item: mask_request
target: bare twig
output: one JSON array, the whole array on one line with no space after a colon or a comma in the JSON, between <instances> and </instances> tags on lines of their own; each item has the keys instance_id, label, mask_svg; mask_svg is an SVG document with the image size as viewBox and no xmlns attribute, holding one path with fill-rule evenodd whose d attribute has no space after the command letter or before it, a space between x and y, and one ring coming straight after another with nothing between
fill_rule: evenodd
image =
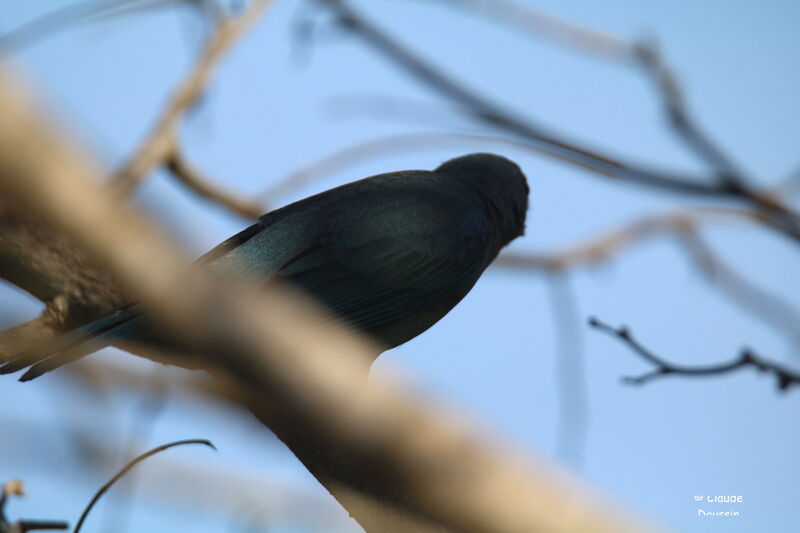
<instances>
[{"instance_id":1,"label":"bare twig","mask_svg":"<svg viewBox=\"0 0 800 533\"><path fill-rule=\"evenodd\" d=\"M57 31L65 29L83 23L104 18L125 15L138 11L151 11L159 8L183 4L193 6L199 6L204 3L197 0L88 0L81 2L73 3L51 11L12 30L0 37L0 47L7 47L18 48L26 46L44 37L52 35Z\"/></svg>"},{"instance_id":2,"label":"bare twig","mask_svg":"<svg viewBox=\"0 0 800 533\"><path fill-rule=\"evenodd\" d=\"M23 520L19 520L13 523L9 522L5 514L5 506L8 500L12 496L20 496L24 495L24 486L21 480L15 479L11 479L3 484L0 494L0 533L23 533L36 530L64 530L68 529L68 523L61 521Z\"/></svg>"},{"instance_id":3,"label":"bare twig","mask_svg":"<svg viewBox=\"0 0 800 533\"><path fill-rule=\"evenodd\" d=\"M669 375L675 375L691 377L704 377L727 374L746 367L752 367L761 372L771 373L776 377L778 390L782 392L796 384L800 384L800 375L775 363L766 361L749 348L743 349L739 357L729 362L712 365L698 366L689 366L674 364L657 355L635 339L628 328L624 327L615 328L593 317L588 321L592 327L619 339L629 346L634 352L647 362L654 366L656 370L637 376L625 376L622 381L630 384L641 385L655 379Z\"/></svg>"},{"instance_id":4,"label":"bare twig","mask_svg":"<svg viewBox=\"0 0 800 533\"><path fill-rule=\"evenodd\" d=\"M697 230L693 229L677 235L692 260L711 283L717 286L737 305L765 324L788 336L796 347L800 347L800 313L794 305L777 294L767 291L735 270L722 259L710 246Z\"/></svg>"},{"instance_id":5,"label":"bare twig","mask_svg":"<svg viewBox=\"0 0 800 533\"><path fill-rule=\"evenodd\" d=\"M719 172L720 176L737 178L742 175L729 158L698 126L687 110L680 84L672 71L665 62L654 42L633 41L549 15L529 6L510 0L441 0L446 3L473 10L511 26L524 30L528 34L547 39L561 46L612 61L640 66L655 85L667 116L681 138L692 150Z\"/></svg>"},{"instance_id":6,"label":"bare twig","mask_svg":"<svg viewBox=\"0 0 800 533\"><path fill-rule=\"evenodd\" d=\"M540 11L526 4L508 0L439 0L445 3L473 10L483 15L523 31L529 35L534 35L551 41L563 47L572 49L604 59L625 62L632 60L631 42L617 36L578 24Z\"/></svg>"},{"instance_id":7,"label":"bare twig","mask_svg":"<svg viewBox=\"0 0 800 533\"><path fill-rule=\"evenodd\" d=\"M779 196L768 190L762 191L758 190L752 185L753 181L711 137L700 127L695 118L688 110L680 83L663 58L654 42L637 42L634 46L634 56L658 89L665 115L674 130L687 147L708 164L713 171L720 188L739 196L763 212L770 215L776 226L795 231L800 227L800 217L788 207Z\"/></svg>"},{"instance_id":8,"label":"bare twig","mask_svg":"<svg viewBox=\"0 0 800 533\"><path fill-rule=\"evenodd\" d=\"M166 157L165 166L178 181L200 196L225 208L235 214L247 219L256 219L265 212L266 208L261 204L238 197L216 186L205 176L188 162L184 154L176 144Z\"/></svg>"},{"instance_id":9,"label":"bare twig","mask_svg":"<svg viewBox=\"0 0 800 533\"><path fill-rule=\"evenodd\" d=\"M227 461L212 461L199 454L181 454L152 467L136 471L140 485L140 500L160 505L181 508L191 507L201 519L227 516L231 509L259 511L268 516L273 526L287 530L322 532L364 532L329 495L306 483L296 483L278 476L268 468L255 467L251 464L232 464ZM69 474L59 469L65 454L50 454L48 450L64 449L64 443L52 440L52 428L46 428L32 419L2 418L4 434L14 434L17 442L36 442L41 439L40 453L33 456L9 442L5 442L3 460L19 469L44 468L51 472L50 484L65 481L77 490L80 480L68 479ZM77 460L89 459L85 467L95 472L115 472L120 466L120 449L104 430L90 424L80 429L80 438L92 451L90 456L80 455ZM245 409L231 406L225 413L227 422L233 416L252 424L252 430L247 432L261 450L270 450L277 443ZM84 523L85 530L120 532L120 526L105 527ZM137 386L119 382L120 388L108 392L116 396L127 389L134 390ZM118 482L114 487L115 493L128 500L126 488ZM239 514L239 525L247 519L245 511ZM63 390L56 395L64 401ZM133 472L129 472L122 481L128 479ZM113 517L113 513L103 513L107 517ZM59 480L59 475L68 477Z\"/></svg>"},{"instance_id":10,"label":"bare twig","mask_svg":"<svg viewBox=\"0 0 800 533\"><path fill-rule=\"evenodd\" d=\"M675 132L688 148L709 165L721 190L746 198L748 202L774 215L785 228L799 229L798 213L791 213L778 196L765 191L759 191L751 186L752 180L744 172L707 132L703 131L696 119L688 110L680 82L661 54L655 41L629 40L557 18L511 0L444 0L445 2L472 9L510 25L523 29L527 32L550 40L562 46L607 59L640 67L655 86L665 115Z\"/></svg>"},{"instance_id":11,"label":"bare twig","mask_svg":"<svg viewBox=\"0 0 800 533\"><path fill-rule=\"evenodd\" d=\"M121 469L105 484L97 491L82 513L72 533L79 533L82 526L89 513L97 502L110 488L113 484L121 478L137 464L156 454L173 447L192 444L201 444L216 450L214 446L210 441L203 439L191 439L172 442L156 447L148 451L132 460Z\"/></svg>"},{"instance_id":12,"label":"bare twig","mask_svg":"<svg viewBox=\"0 0 800 533\"><path fill-rule=\"evenodd\" d=\"M680 177L631 166L568 141L538 125L520 118L520 113L506 111L490 100L470 90L411 52L358 12L347 2L340 0L316 0L332 9L340 24L350 30L418 80L461 106L466 113L503 131L517 135L563 154L566 159L594 168L605 174L655 184L677 191L717 196L720 192L711 185L684 176Z\"/></svg>"},{"instance_id":13,"label":"bare twig","mask_svg":"<svg viewBox=\"0 0 800 533\"><path fill-rule=\"evenodd\" d=\"M219 61L231 47L256 21L270 4L270 0L253 0L243 14L233 19L228 19L220 24L210 39L196 65L174 93L151 131L132 156L115 174L113 178L114 187L122 194L129 194L137 185L154 168L165 162L176 147L176 132L180 118L186 113L204 92Z\"/></svg>"}]
</instances>

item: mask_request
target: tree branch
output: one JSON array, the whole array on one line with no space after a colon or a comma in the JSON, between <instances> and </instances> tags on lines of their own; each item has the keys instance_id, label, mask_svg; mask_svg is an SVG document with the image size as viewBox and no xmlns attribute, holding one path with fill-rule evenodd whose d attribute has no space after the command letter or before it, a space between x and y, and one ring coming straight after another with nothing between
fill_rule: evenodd
<instances>
[{"instance_id":1,"label":"tree branch","mask_svg":"<svg viewBox=\"0 0 800 533\"><path fill-rule=\"evenodd\" d=\"M591 28L548 14L524 4L509 0L440 0L441 2L477 12L482 15L523 31L527 35L534 35L551 41L561 46L603 59L624 62L631 61L631 42L617 36Z\"/></svg>"},{"instance_id":2,"label":"tree branch","mask_svg":"<svg viewBox=\"0 0 800 533\"><path fill-rule=\"evenodd\" d=\"M208 8L202 0L86 0L65 5L23 24L0 37L0 46L18 49L36 42L42 38L50 36L56 32L79 24L105 18L126 15L136 12L153 11L159 8L183 4L197 7Z\"/></svg>"},{"instance_id":3,"label":"tree branch","mask_svg":"<svg viewBox=\"0 0 800 533\"><path fill-rule=\"evenodd\" d=\"M795 384L800 384L800 375L775 363L766 361L749 348L744 349L739 357L729 362L712 365L698 366L689 366L674 364L657 355L635 339L628 328L624 327L615 328L593 317L589 321L590 326L619 339L627 345L644 360L655 367L653 371L637 376L627 376L622 379L626 383L640 385L668 375L675 375L691 377L706 377L727 374L746 367L752 367L759 371L773 374L776 378L776 383L779 391L783 392Z\"/></svg>"},{"instance_id":4,"label":"tree branch","mask_svg":"<svg viewBox=\"0 0 800 533\"><path fill-rule=\"evenodd\" d=\"M219 25L207 44L202 55L193 69L175 91L147 138L139 145L135 153L115 174L112 179L113 185L120 194L128 194L144 179L151 170L165 162L177 147L177 128L180 119L194 104L205 90L219 61L231 47L255 22L270 4L270 0L253 0L243 14L235 18L226 20Z\"/></svg>"},{"instance_id":5,"label":"tree branch","mask_svg":"<svg viewBox=\"0 0 800 533\"><path fill-rule=\"evenodd\" d=\"M681 235L701 225L713 222L729 222L746 221L763 222L763 218L756 212L748 210L706 207L696 207L671 211L654 215L645 216L626 223L579 243L554 252L536 253L505 253L500 255L494 265L504 268L528 270L550 270L554 271L591 265L607 260L625 248L659 235Z\"/></svg>"},{"instance_id":6,"label":"tree branch","mask_svg":"<svg viewBox=\"0 0 800 533\"><path fill-rule=\"evenodd\" d=\"M74 533L79 533L83 524L94 506L99 500L110 488L115 483L136 465L150 457L168 449L173 447L191 444L202 444L216 451L216 447L209 441L204 439L192 439L190 440L181 440L158 446L138 456L129 462L112 477L108 482L101 486L84 509L74 529Z\"/></svg>"},{"instance_id":7,"label":"tree branch","mask_svg":"<svg viewBox=\"0 0 800 533\"><path fill-rule=\"evenodd\" d=\"M700 129L687 109L680 84L672 71L666 63L654 42L633 41L558 18L512 0L440 0L446 3L476 11L510 26L521 29L527 34L547 39L561 46L603 59L641 67L647 77L654 83L665 113L676 132L686 145L718 172L721 179L729 177L739 179L742 173L733 163L728 155Z\"/></svg>"},{"instance_id":8,"label":"tree branch","mask_svg":"<svg viewBox=\"0 0 800 533\"><path fill-rule=\"evenodd\" d=\"M203 175L187 161L184 154L176 144L168 154L164 165L178 181L201 197L219 205L231 212L243 218L250 220L256 219L266 211L266 207L259 203L237 197L211 183L209 179Z\"/></svg>"},{"instance_id":9,"label":"tree branch","mask_svg":"<svg viewBox=\"0 0 800 533\"><path fill-rule=\"evenodd\" d=\"M8 500L12 496L20 496L24 495L24 487L22 482L16 478L2 484L2 492L0 492L0 533L23 533L36 530L64 530L68 529L68 523L61 521L23 520L19 520L13 523L9 522L5 514L5 506Z\"/></svg>"}]
</instances>

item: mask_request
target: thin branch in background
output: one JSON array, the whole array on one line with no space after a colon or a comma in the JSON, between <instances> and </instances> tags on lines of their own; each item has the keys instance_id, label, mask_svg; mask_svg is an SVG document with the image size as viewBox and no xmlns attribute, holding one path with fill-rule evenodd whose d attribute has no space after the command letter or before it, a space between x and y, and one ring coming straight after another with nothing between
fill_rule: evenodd
<instances>
[{"instance_id":1,"label":"thin branch in background","mask_svg":"<svg viewBox=\"0 0 800 533\"><path fill-rule=\"evenodd\" d=\"M448 105L432 100L402 96L390 93L357 91L349 91L328 96L321 102L321 112L331 119L340 120L365 119L385 122L390 121L397 124L428 128L432 131L448 127L454 131L461 131L465 123L471 126L475 126L473 118L464 116L463 108L458 106ZM478 123L479 132L486 133L487 129Z\"/></svg>"},{"instance_id":2,"label":"thin branch in background","mask_svg":"<svg viewBox=\"0 0 800 533\"><path fill-rule=\"evenodd\" d=\"M164 164L177 147L177 130L180 119L197 101L204 92L219 61L232 46L258 19L270 4L270 0L253 0L242 15L220 23L206 45L204 50L195 66L175 91L150 132L131 157L112 177L113 186L121 195L129 194L155 167Z\"/></svg>"},{"instance_id":3,"label":"thin branch in background","mask_svg":"<svg viewBox=\"0 0 800 533\"><path fill-rule=\"evenodd\" d=\"M164 167L170 171L174 178L201 197L221 206L240 217L250 220L256 219L266 211L266 207L259 203L238 197L222 189L214 184L196 168L189 163L177 143L167 156Z\"/></svg>"},{"instance_id":4,"label":"thin branch in background","mask_svg":"<svg viewBox=\"0 0 800 533\"><path fill-rule=\"evenodd\" d=\"M721 189L742 197L776 216L781 223L796 230L800 227L797 213L791 213L777 194L757 190L750 184L754 181L746 174L708 133L704 132L688 109L681 84L661 53L655 40L629 40L564 20L541 12L529 6L510 0L443 0L448 3L472 9L505 23L525 30L530 34L547 39L561 46L606 59L639 67L655 86L665 115L680 140L715 172L714 179Z\"/></svg>"},{"instance_id":5,"label":"thin branch in background","mask_svg":"<svg viewBox=\"0 0 800 533\"><path fill-rule=\"evenodd\" d=\"M523 30L526 34L549 40L564 48L575 50L606 60L639 66L654 83L666 114L682 141L713 168L719 171L721 177L739 177L741 173L726 154L698 126L687 110L681 87L676 77L665 61L654 41L634 41L571 22L542 12L532 7L510 0L441 0L445 3L473 10L508 25Z\"/></svg>"},{"instance_id":6,"label":"thin branch in background","mask_svg":"<svg viewBox=\"0 0 800 533\"><path fill-rule=\"evenodd\" d=\"M553 322L557 333L556 376L559 398L558 434L556 446L556 454L577 469L583 464L586 446L587 428L589 414L588 389L586 379L582 328L577 299L568 274L562 271L550 273L547 279L553 313Z\"/></svg>"},{"instance_id":7,"label":"thin branch in background","mask_svg":"<svg viewBox=\"0 0 800 533\"><path fill-rule=\"evenodd\" d=\"M5 512L5 507L11 496L24 496L24 486L21 480L15 479L11 479L3 484L0 494L0 533L23 533L36 530L65 530L69 527L67 522L61 521L21 520L12 523L8 521Z\"/></svg>"},{"instance_id":8,"label":"thin branch in background","mask_svg":"<svg viewBox=\"0 0 800 533\"><path fill-rule=\"evenodd\" d=\"M608 260L625 248L657 236L665 235L670 236L684 232L696 224L708 224L714 222L722 222L726 223L748 221L760 222L762 220L757 212L742 209L702 207L680 209L634 219L610 230L603 231L597 235L577 244L567 246L560 250L538 253L502 253L494 263L496 267L513 269L553 271L592 265Z\"/></svg>"},{"instance_id":9,"label":"thin branch in background","mask_svg":"<svg viewBox=\"0 0 800 533\"><path fill-rule=\"evenodd\" d=\"M761 372L773 374L776 379L776 384L779 391L784 392L794 385L800 383L800 374L764 359L749 348L743 349L739 357L729 362L712 365L690 366L675 364L657 355L634 338L629 329L623 326L616 328L593 317L588 320L590 326L611 336L618 338L627 345L644 360L655 367L653 371L637 376L627 376L622 379L625 383L637 385L645 384L655 379L671 375L676 376L699 377L715 376L729 374L742 368L751 367Z\"/></svg>"},{"instance_id":10,"label":"thin branch in background","mask_svg":"<svg viewBox=\"0 0 800 533\"><path fill-rule=\"evenodd\" d=\"M34 43L59 31L97 20L128 15L137 12L149 12L162 8L183 5L193 7L210 9L207 2L196 0L90 0L76 3L72 3L49 12L22 25L0 36L0 48L8 47L18 49Z\"/></svg>"},{"instance_id":11,"label":"thin branch in background","mask_svg":"<svg viewBox=\"0 0 800 533\"><path fill-rule=\"evenodd\" d=\"M203 439L191 439L172 442L156 447L135 458L127 464L120 470L105 484L98 490L82 513L72 533L79 533L79 532L89 513L97 502L110 488L113 484L121 478L132 468L137 464L156 454L173 447L192 444L201 444L216 450L215 446L210 441Z\"/></svg>"},{"instance_id":12,"label":"thin branch in background","mask_svg":"<svg viewBox=\"0 0 800 533\"><path fill-rule=\"evenodd\" d=\"M422 83L458 105L467 114L491 126L524 138L563 154L566 160L594 168L607 175L653 183L677 191L717 196L721 192L715 187L692 178L667 174L631 166L562 138L539 125L521 118L519 113L507 111L492 101L470 90L458 81L443 74L442 70L430 64L406 48L364 17L348 3L341 0L315 0L329 7L337 17L337 22L352 32Z\"/></svg>"},{"instance_id":13,"label":"thin branch in background","mask_svg":"<svg viewBox=\"0 0 800 533\"><path fill-rule=\"evenodd\" d=\"M464 113L492 127L549 148L562 154L567 160L597 169L618 179L696 196L736 199L761 211L773 227L800 242L800 217L770 195L754 190L741 175L735 175L696 177L673 172L665 172L617 159L580 145L551 130L521 117L519 113L508 111L493 101L469 89L462 83L450 77L411 51L366 18L344 0L315 0L320 4L328 7L335 15L339 24L353 33L419 81L462 107Z\"/></svg>"},{"instance_id":14,"label":"thin branch in background","mask_svg":"<svg viewBox=\"0 0 800 533\"><path fill-rule=\"evenodd\" d=\"M122 481L126 481L135 472L142 505L154 504L161 508L191 508L195 510L192 522L224 519L232 509L237 510L240 525L255 509L271 519L268 524L280 531L327 532L363 532L328 494L311 484L283 479L268 468L257 467L251 464L210 461L199 454L184 454L169 461L160 461L158 465L130 471ZM4 448L3 461L22 471L30 469L47 469L52 475L47 481L52 484L66 482L72 487L79 484L63 469L64 453L60 442L52 437L52 430L33 420L2 416L1 422L4 434L16 436L18 442L40 442L37 454L31 454L14 443L0 440ZM92 467L103 472L116 471L120 465L118 446L104 434L84 428L85 439L93 441L92 448L96 450ZM225 409L228 427L231 415L246 424L252 443L264 452L277 445L277 440L239 406L234 410ZM120 527L105 527L104 523L90 525L87 520L83 531L120 533ZM122 390L136 388L135 384L119 383ZM125 495L118 482L113 490ZM181 403L191 399L178 396L176 400ZM189 403L183 405L197 408L197 404ZM214 480L207 483L197 483L201 480Z\"/></svg>"},{"instance_id":15,"label":"thin branch in background","mask_svg":"<svg viewBox=\"0 0 800 533\"><path fill-rule=\"evenodd\" d=\"M524 4L507 0L439 0L443 3L472 10L522 31L528 35L534 35L553 42L562 47L579 51L602 59L626 62L632 60L632 49L630 41L608 33L572 22L543 12Z\"/></svg>"},{"instance_id":16,"label":"thin branch in background","mask_svg":"<svg viewBox=\"0 0 800 533\"><path fill-rule=\"evenodd\" d=\"M691 227L686 231L676 235L683 246L702 274L725 295L739 307L779 333L788 336L796 350L800 349L800 311L778 294L764 289L738 272L724 261L711 247L701 235L697 228Z\"/></svg>"},{"instance_id":17,"label":"thin branch in background","mask_svg":"<svg viewBox=\"0 0 800 533\"><path fill-rule=\"evenodd\" d=\"M790 197L796 195L800 190L800 168L796 168L796 169L783 178L771 191L774 196L782 197L786 196Z\"/></svg>"},{"instance_id":18,"label":"thin branch in background","mask_svg":"<svg viewBox=\"0 0 800 533\"><path fill-rule=\"evenodd\" d=\"M723 181L732 180L736 187L744 180L743 173L733 162L730 157L702 130L688 111L681 86L672 70L665 62L655 41L633 43L634 57L655 86L661 102L663 110L670 124L686 146L718 173L717 178Z\"/></svg>"},{"instance_id":19,"label":"thin branch in background","mask_svg":"<svg viewBox=\"0 0 800 533\"><path fill-rule=\"evenodd\" d=\"M722 148L700 127L695 118L688 110L681 86L675 75L662 56L655 42L637 42L634 46L636 60L657 88L665 115L673 129L684 144L713 169L720 187L747 200L755 207L769 215L776 227L782 227L790 233L800 229L800 215L790 209L780 196L773 190L757 190L753 184L754 180L744 172Z\"/></svg>"},{"instance_id":20,"label":"thin branch in background","mask_svg":"<svg viewBox=\"0 0 800 533\"><path fill-rule=\"evenodd\" d=\"M153 168L162 162L166 168L179 181L202 197L214 202L247 219L254 219L263 214L263 207L239 198L214 185L187 161L179 146L176 131L179 118L193 106L208 85L214 66L235 41L240 37L263 11L269 2L256 0L247 12L235 19L228 19L223 10L215 2L208 0L92 0L67 6L51 12L28 23L0 38L0 45L5 43L16 46L22 46L61 29L104 17L127 15L135 11L147 11L169 6L183 4L193 6L208 13L217 26L197 64L183 83L177 90L151 134L140 146L136 154L117 174L121 192L127 192Z\"/></svg>"}]
</instances>

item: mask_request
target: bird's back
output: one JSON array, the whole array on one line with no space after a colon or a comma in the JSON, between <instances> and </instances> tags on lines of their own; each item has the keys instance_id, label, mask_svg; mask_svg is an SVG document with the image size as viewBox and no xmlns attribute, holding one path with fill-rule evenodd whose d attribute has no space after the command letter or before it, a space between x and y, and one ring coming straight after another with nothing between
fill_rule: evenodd
<instances>
[{"instance_id":1,"label":"bird's back","mask_svg":"<svg viewBox=\"0 0 800 533\"><path fill-rule=\"evenodd\" d=\"M259 283L275 279L288 281L304 291L350 326L375 336L388 347L399 345L425 330L446 314L469 290L499 249L499 244L493 243L491 227L481 206L470 193L449 180L430 172L410 171L377 176L349 184L306 199L266 215L256 224L212 250L201 261L213 272Z\"/></svg>"}]
</instances>

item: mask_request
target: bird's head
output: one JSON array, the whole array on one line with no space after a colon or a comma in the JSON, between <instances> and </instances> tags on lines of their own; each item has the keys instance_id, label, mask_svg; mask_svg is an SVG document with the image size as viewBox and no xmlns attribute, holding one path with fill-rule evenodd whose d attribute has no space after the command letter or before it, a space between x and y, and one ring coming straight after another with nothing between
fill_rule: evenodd
<instances>
[{"instance_id":1,"label":"bird's head","mask_svg":"<svg viewBox=\"0 0 800 533\"><path fill-rule=\"evenodd\" d=\"M488 153L474 153L452 159L439 166L434 172L448 175L469 185L477 191L500 230L504 245L524 233L528 201L529 189L525 175L517 164L505 157Z\"/></svg>"}]
</instances>

